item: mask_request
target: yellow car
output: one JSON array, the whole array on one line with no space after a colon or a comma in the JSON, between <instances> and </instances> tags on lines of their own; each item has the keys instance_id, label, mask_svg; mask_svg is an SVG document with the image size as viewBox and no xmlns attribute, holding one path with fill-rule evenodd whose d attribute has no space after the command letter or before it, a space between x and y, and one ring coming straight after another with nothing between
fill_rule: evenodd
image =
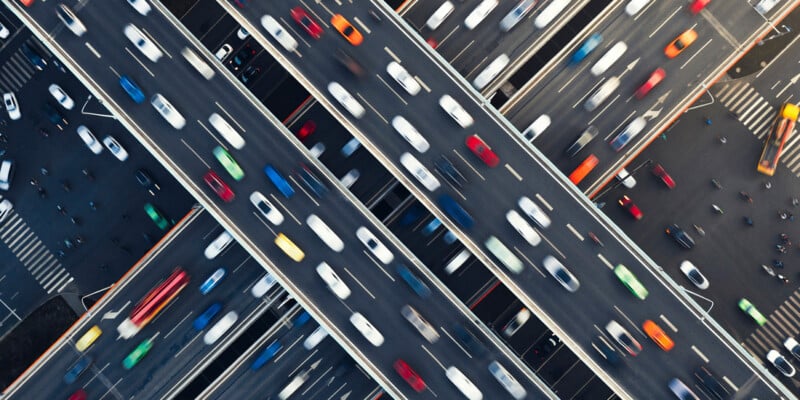
<instances>
[{"instance_id":1,"label":"yellow car","mask_svg":"<svg viewBox=\"0 0 800 400\"><path fill-rule=\"evenodd\" d=\"M295 262L300 262L305 256L304 252L293 242L286 236L282 233L279 233L275 239L274 242L281 250Z\"/></svg>"},{"instance_id":2,"label":"yellow car","mask_svg":"<svg viewBox=\"0 0 800 400\"><path fill-rule=\"evenodd\" d=\"M696 40L698 36L697 32L693 29L689 29L681 34L665 48L665 54L669 59L673 58L677 56L686 48L690 45Z\"/></svg>"},{"instance_id":3,"label":"yellow car","mask_svg":"<svg viewBox=\"0 0 800 400\"><path fill-rule=\"evenodd\" d=\"M75 346L78 351L82 352L91 346L102 333L102 330L96 325L91 328L76 342Z\"/></svg>"}]
</instances>

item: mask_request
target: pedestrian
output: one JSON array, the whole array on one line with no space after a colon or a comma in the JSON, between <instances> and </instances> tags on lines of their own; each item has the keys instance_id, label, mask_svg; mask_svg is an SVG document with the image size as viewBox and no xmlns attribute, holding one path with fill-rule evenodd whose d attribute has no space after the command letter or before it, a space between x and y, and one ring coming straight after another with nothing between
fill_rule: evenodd
<instances>
[{"instance_id":1,"label":"pedestrian","mask_svg":"<svg viewBox=\"0 0 800 400\"><path fill-rule=\"evenodd\" d=\"M67 210L60 204L57 204L56 209L57 207L57 211L62 215L66 215L67 214Z\"/></svg>"},{"instance_id":2,"label":"pedestrian","mask_svg":"<svg viewBox=\"0 0 800 400\"><path fill-rule=\"evenodd\" d=\"M40 198L45 199L47 196L45 189L41 187L37 187L37 190L39 194Z\"/></svg>"},{"instance_id":3,"label":"pedestrian","mask_svg":"<svg viewBox=\"0 0 800 400\"><path fill-rule=\"evenodd\" d=\"M723 188L723 187L719 181L717 179L713 178L711 180L712 185L713 185L717 188L715 189L722 190Z\"/></svg>"},{"instance_id":4,"label":"pedestrian","mask_svg":"<svg viewBox=\"0 0 800 400\"><path fill-rule=\"evenodd\" d=\"M782 220L786 220L788 218L788 214L784 211L782 211L778 213L778 214L781 219Z\"/></svg>"},{"instance_id":5,"label":"pedestrian","mask_svg":"<svg viewBox=\"0 0 800 400\"><path fill-rule=\"evenodd\" d=\"M35 178L31 178L30 181L29 181L32 186L39 186L39 181Z\"/></svg>"},{"instance_id":6,"label":"pedestrian","mask_svg":"<svg viewBox=\"0 0 800 400\"><path fill-rule=\"evenodd\" d=\"M711 206L714 211L719 214L723 214L723 210L718 206L716 204L712 204Z\"/></svg>"},{"instance_id":7,"label":"pedestrian","mask_svg":"<svg viewBox=\"0 0 800 400\"><path fill-rule=\"evenodd\" d=\"M739 193L743 198L747 202L752 204L753 202L753 200L749 193L744 191L740 191Z\"/></svg>"},{"instance_id":8,"label":"pedestrian","mask_svg":"<svg viewBox=\"0 0 800 400\"><path fill-rule=\"evenodd\" d=\"M705 123L707 126L711 126L713 122L711 118L709 117L705 117Z\"/></svg>"},{"instance_id":9,"label":"pedestrian","mask_svg":"<svg viewBox=\"0 0 800 400\"><path fill-rule=\"evenodd\" d=\"M66 192L70 192L71 188L71 187L68 181L66 180L64 180L60 183L62 183L62 189Z\"/></svg>"},{"instance_id":10,"label":"pedestrian","mask_svg":"<svg viewBox=\"0 0 800 400\"><path fill-rule=\"evenodd\" d=\"M81 225L81 222L79 218L75 217L70 217L70 220L72 224L79 226Z\"/></svg>"},{"instance_id":11,"label":"pedestrian","mask_svg":"<svg viewBox=\"0 0 800 400\"><path fill-rule=\"evenodd\" d=\"M770 188L771 190L772 185L770 181L766 181L764 184L765 189L769 190Z\"/></svg>"},{"instance_id":12,"label":"pedestrian","mask_svg":"<svg viewBox=\"0 0 800 400\"><path fill-rule=\"evenodd\" d=\"M96 203L95 205L94 201L89 201L89 206L91 210L95 211L97 210Z\"/></svg>"},{"instance_id":13,"label":"pedestrian","mask_svg":"<svg viewBox=\"0 0 800 400\"><path fill-rule=\"evenodd\" d=\"M65 256L65 252L62 250L58 250L56 253L56 254L59 258L63 258Z\"/></svg>"},{"instance_id":14,"label":"pedestrian","mask_svg":"<svg viewBox=\"0 0 800 400\"><path fill-rule=\"evenodd\" d=\"M80 245L84 243L84 238L80 235L79 235L75 237L75 242Z\"/></svg>"},{"instance_id":15,"label":"pedestrian","mask_svg":"<svg viewBox=\"0 0 800 400\"><path fill-rule=\"evenodd\" d=\"M749 216L745 216L744 218L744 222L749 226L753 226L753 221Z\"/></svg>"},{"instance_id":16,"label":"pedestrian","mask_svg":"<svg viewBox=\"0 0 800 400\"><path fill-rule=\"evenodd\" d=\"M727 142L727 137L725 136L721 136L720 135L719 140L721 144L726 144Z\"/></svg>"},{"instance_id":17,"label":"pedestrian","mask_svg":"<svg viewBox=\"0 0 800 400\"><path fill-rule=\"evenodd\" d=\"M41 166L40 171L43 176L45 176L49 175L49 170L46 168Z\"/></svg>"}]
</instances>

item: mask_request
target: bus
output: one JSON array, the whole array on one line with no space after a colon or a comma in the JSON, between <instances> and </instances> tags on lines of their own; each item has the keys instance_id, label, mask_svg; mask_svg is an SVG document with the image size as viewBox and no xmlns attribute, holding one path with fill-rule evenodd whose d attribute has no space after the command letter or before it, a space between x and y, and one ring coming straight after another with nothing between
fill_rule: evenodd
<instances>
[{"instance_id":1,"label":"bus","mask_svg":"<svg viewBox=\"0 0 800 400\"><path fill-rule=\"evenodd\" d=\"M189 276L187 272L178 266L167 279L161 282L148 293L133 309L130 315L116 328L123 339L128 339L132 337L148 323L179 294L182 289L186 287L189 282Z\"/></svg>"},{"instance_id":2,"label":"bus","mask_svg":"<svg viewBox=\"0 0 800 400\"><path fill-rule=\"evenodd\" d=\"M591 154L582 162L580 164L569 176L570 181L574 184L577 185L596 167L600 160L593 154Z\"/></svg>"},{"instance_id":3,"label":"bus","mask_svg":"<svg viewBox=\"0 0 800 400\"><path fill-rule=\"evenodd\" d=\"M790 103L785 103L781 108L772 125L757 166L757 171L768 176L773 176L784 146L792 132L800 112L800 107Z\"/></svg>"}]
</instances>

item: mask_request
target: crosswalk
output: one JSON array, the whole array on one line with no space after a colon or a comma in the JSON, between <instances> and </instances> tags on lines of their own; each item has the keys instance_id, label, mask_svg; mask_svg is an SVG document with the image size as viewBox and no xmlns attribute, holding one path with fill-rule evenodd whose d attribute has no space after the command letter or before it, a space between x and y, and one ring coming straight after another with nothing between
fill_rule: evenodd
<instances>
[{"instance_id":1,"label":"crosswalk","mask_svg":"<svg viewBox=\"0 0 800 400\"><path fill-rule=\"evenodd\" d=\"M0 68L0 93L13 92L18 92L33 76L37 71L30 63L23 54L19 47L11 56ZM34 38L30 38L26 42L30 47L34 48L44 56L45 60L51 60L51 53Z\"/></svg>"},{"instance_id":2,"label":"crosswalk","mask_svg":"<svg viewBox=\"0 0 800 400\"><path fill-rule=\"evenodd\" d=\"M744 347L748 349L755 357L763 359L768 351L773 349L780 351L784 349L783 344L784 340L789 337L796 337L800 331L800 289L798 289L773 312L767 319L767 323L760 327L745 340Z\"/></svg>"},{"instance_id":3,"label":"crosswalk","mask_svg":"<svg viewBox=\"0 0 800 400\"><path fill-rule=\"evenodd\" d=\"M744 80L738 80L723 84L720 88L713 91L718 100L729 110L734 113L739 121L760 140L765 140L770 131L771 125L779 109L772 106L754 87ZM788 140L781 155L780 164L786 167L796 176L800 177L800 137L795 130Z\"/></svg>"},{"instance_id":4,"label":"crosswalk","mask_svg":"<svg viewBox=\"0 0 800 400\"><path fill-rule=\"evenodd\" d=\"M0 226L0 238L43 288L50 294L54 292L60 293L75 279L65 270L58 259L46 246L16 212L12 210Z\"/></svg>"}]
</instances>

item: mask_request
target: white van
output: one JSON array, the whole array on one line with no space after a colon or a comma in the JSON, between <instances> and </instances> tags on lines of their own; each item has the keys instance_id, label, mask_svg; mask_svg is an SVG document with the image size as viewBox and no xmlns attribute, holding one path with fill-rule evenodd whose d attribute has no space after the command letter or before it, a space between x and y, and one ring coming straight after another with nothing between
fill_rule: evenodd
<instances>
[{"instance_id":1,"label":"white van","mask_svg":"<svg viewBox=\"0 0 800 400\"><path fill-rule=\"evenodd\" d=\"M449 1L445 1L428 19L425 24L429 29L433 30L437 29L446 18L452 13L454 9L454 5Z\"/></svg>"},{"instance_id":2,"label":"white van","mask_svg":"<svg viewBox=\"0 0 800 400\"><path fill-rule=\"evenodd\" d=\"M531 142L535 139L548 128L551 123L551 120L549 116L543 113L522 132L522 136L529 142Z\"/></svg>"},{"instance_id":3,"label":"white van","mask_svg":"<svg viewBox=\"0 0 800 400\"><path fill-rule=\"evenodd\" d=\"M254 297L259 298L263 297L269 290L277 284L277 280L269 272L257 282L251 289L251 293Z\"/></svg>"},{"instance_id":4,"label":"white van","mask_svg":"<svg viewBox=\"0 0 800 400\"><path fill-rule=\"evenodd\" d=\"M571 0L552 0L549 4L534 20L534 26L538 29L542 29L554 20L569 4Z\"/></svg>"},{"instance_id":5,"label":"white van","mask_svg":"<svg viewBox=\"0 0 800 400\"><path fill-rule=\"evenodd\" d=\"M194 51L187 47L182 49L181 53L185 60L207 80L209 80L215 75L215 71L198 55Z\"/></svg>"},{"instance_id":6,"label":"white van","mask_svg":"<svg viewBox=\"0 0 800 400\"><path fill-rule=\"evenodd\" d=\"M616 176L616 179L622 183L622 185L628 189L632 189L637 183L634 177L623 167Z\"/></svg>"},{"instance_id":7,"label":"white van","mask_svg":"<svg viewBox=\"0 0 800 400\"><path fill-rule=\"evenodd\" d=\"M436 177L418 160L412 155L406 152L401 155L400 160L401 164L407 169L409 173L413 176L427 189L432 192L440 187L440 183Z\"/></svg>"},{"instance_id":8,"label":"white van","mask_svg":"<svg viewBox=\"0 0 800 400\"><path fill-rule=\"evenodd\" d=\"M602 84L587 100L584 104L584 109L589 112L593 111L601 104L618 88L620 81L618 77L614 76L609 79Z\"/></svg>"},{"instance_id":9,"label":"white van","mask_svg":"<svg viewBox=\"0 0 800 400\"><path fill-rule=\"evenodd\" d=\"M471 255L468 249L464 249L447 263L444 269L444 271L447 275L451 275L461 267L467 260Z\"/></svg>"},{"instance_id":10,"label":"white van","mask_svg":"<svg viewBox=\"0 0 800 400\"><path fill-rule=\"evenodd\" d=\"M590 73L594 76L598 76L602 74L606 71L624 54L627 49L627 45L623 41L619 41L606 52L591 68Z\"/></svg>"},{"instance_id":11,"label":"white van","mask_svg":"<svg viewBox=\"0 0 800 400\"><path fill-rule=\"evenodd\" d=\"M0 165L0 190L9 190L11 181L12 181L14 173L14 162L10 160L4 160Z\"/></svg>"},{"instance_id":12,"label":"white van","mask_svg":"<svg viewBox=\"0 0 800 400\"><path fill-rule=\"evenodd\" d=\"M469 30L473 29L488 16L489 13L499 4L499 0L483 0L466 18L464 22L465 27Z\"/></svg>"},{"instance_id":13,"label":"white van","mask_svg":"<svg viewBox=\"0 0 800 400\"><path fill-rule=\"evenodd\" d=\"M490 82L507 66L511 59L505 54L501 54L493 61L479 74L475 78L472 83L477 90L482 90Z\"/></svg>"},{"instance_id":14,"label":"white van","mask_svg":"<svg viewBox=\"0 0 800 400\"><path fill-rule=\"evenodd\" d=\"M300 388L308 378L310 374L306 373L300 372L278 393L279 400L286 400Z\"/></svg>"},{"instance_id":15,"label":"white van","mask_svg":"<svg viewBox=\"0 0 800 400\"><path fill-rule=\"evenodd\" d=\"M298 43L291 35L288 31L283 28L272 16L267 14L261 17L261 23L264 28L278 43L288 51L292 52L296 50Z\"/></svg>"},{"instance_id":16,"label":"white van","mask_svg":"<svg viewBox=\"0 0 800 400\"><path fill-rule=\"evenodd\" d=\"M303 343L304 348L307 350L311 350L325 338L329 335L327 331L321 326L318 326L305 340Z\"/></svg>"},{"instance_id":17,"label":"white van","mask_svg":"<svg viewBox=\"0 0 800 400\"><path fill-rule=\"evenodd\" d=\"M446 375L453 385L455 385L468 400L482 400L483 396L479 389L455 366L449 366L446 371Z\"/></svg>"},{"instance_id":18,"label":"white van","mask_svg":"<svg viewBox=\"0 0 800 400\"><path fill-rule=\"evenodd\" d=\"M328 247L337 252L341 252L344 248L344 244L340 237L320 218L314 214L310 214L307 218L306 222L312 230Z\"/></svg>"},{"instance_id":19,"label":"white van","mask_svg":"<svg viewBox=\"0 0 800 400\"><path fill-rule=\"evenodd\" d=\"M430 147L428 142L410 122L401 116L396 116L392 119L391 123L394 129L410 144L420 153L425 153Z\"/></svg>"},{"instance_id":20,"label":"white van","mask_svg":"<svg viewBox=\"0 0 800 400\"><path fill-rule=\"evenodd\" d=\"M238 314L234 311L230 311L224 316L216 323L212 326L204 336L203 340L206 345L212 345L218 340L231 328L238 318Z\"/></svg>"},{"instance_id":21,"label":"white van","mask_svg":"<svg viewBox=\"0 0 800 400\"><path fill-rule=\"evenodd\" d=\"M222 117L216 113L212 113L208 119L209 122L226 141L237 150L243 148L246 143L240 134Z\"/></svg>"}]
</instances>

